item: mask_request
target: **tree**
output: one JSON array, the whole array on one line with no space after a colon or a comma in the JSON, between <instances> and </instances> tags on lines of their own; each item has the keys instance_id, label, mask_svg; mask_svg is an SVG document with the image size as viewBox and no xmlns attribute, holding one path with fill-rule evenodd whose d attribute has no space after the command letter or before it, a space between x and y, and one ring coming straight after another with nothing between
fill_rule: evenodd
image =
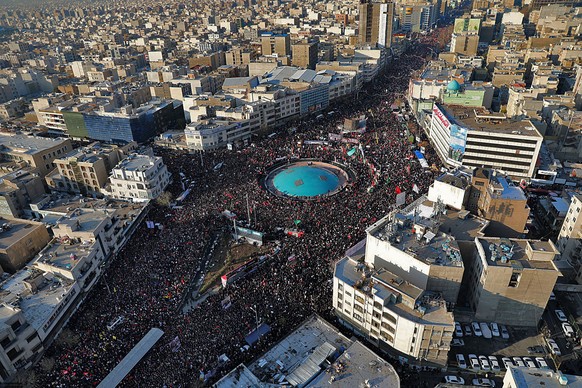
<instances>
[{"instance_id":1,"label":"tree","mask_svg":"<svg viewBox=\"0 0 582 388\"><path fill-rule=\"evenodd\" d=\"M163 192L163 193L159 195L156 199L156 203L161 206L165 207L169 207L171 203L172 199L172 195L170 192L166 191Z\"/></svg>"}]
</instances>

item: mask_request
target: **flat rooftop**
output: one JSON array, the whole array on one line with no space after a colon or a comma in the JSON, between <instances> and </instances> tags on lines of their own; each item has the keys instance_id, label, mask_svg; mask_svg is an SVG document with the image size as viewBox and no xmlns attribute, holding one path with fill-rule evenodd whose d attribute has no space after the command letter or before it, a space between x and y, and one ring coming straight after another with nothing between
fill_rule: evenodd
<instances>
[{"instance_id":1,"label":"flat rooftop","mask_svg":"<svg viewBox=\"0 0 582 388\"><path fill-rule=\"evenodd\" d=\"M522 239L513 239L488 237L478 239L483 248L488 265L493 266L513 268L518 270L527 269L531 269L557 271L557 270L552 260L530 260L526 252L526 248L529 244L536 251L546 253L558 253L551 243L544 241L534 241ZM506 262L502 262L502 257L507 258Z\"/></svg>"},{"instance_id":2,"label":"flat rooftop","mask_svg":"<svg viewBox=\"0 0 582 388\"><path fill-rule=\"evenodd\" d=\"M72 272L78 264L82 262L82 259L91 253L94 248L95 240L77 242L75 239L62 239L54 238L51 242L39 255L34 261L34 264L40 265L44 265L57 268L57 269Z\"/></svg>"},{"instance_id":3,"label":"flat rooftop","mask_svg":"<svg viewBox=\"0 0 582 388\"><path fill-rule=\"evenodd\" d=\"M327 388L331 385L335 388L351 388L363 386L367 380L375 387L382 388L394 388L400 386L400 378L392 366L357 340L335 361L329 369L331 373L321 373L306 386L310 388Z\"/></svg>"},{"instance_id":4,"label":"flat rooftop","mask_svg":"<svg viewBox=\"0 0 582 388\"><path fill-rule=\"evenodd\" d=\"M292 333L248 366L249 370L262 381L287 381L294 386L304 384L321 372L323 368L321 366L325 359L332 356L337 350L348 348L353 342L328 323L319 317L314 315Z\"/></svg>"},{"instance_id":5,"label":"flat rooftop","mask_svg":"<svg viewBox=\"0 0 582 388\"><path fill-rule=\"evenodd\" d=\"M526 136L542 138L542 136L534 125L529 120L522 120L508 119L503 113L491 112L483 108L466 107L459 105L438 105L444 112L448 119L452 122L475 131L483 131Z\"/></svg>"},{"instance_id":6,"label":"flat rooftop","mask_svg":"<svg viewBox=\"0 0 582 388\"><path fill-rule=\"evenodd\" d=\"M33 293L25 287L25 280L31 276L39 276L41 271L34 269L27 268L18 272L3 283L0 287L0 300L3 304L0 308L0 320L6 319L14 314L14 308L20 308L28 323L37 329L41 328L51 315L60 302L61 295L69 291L70 287L74 285L73 281L57 275L48 273L41 273L44 278L36 293Z\"/></svg>"},{"instance_id":7,"label":"flat rooftop","mask_svg":"<svg viewBox=\"0 0 582 388\"><path fill-rule=\"evenodd\" d=\"M5 250L14 244L19 241L39 227L44 227L42 224L34 222L27 222L22 220L12 219L6 219L0 218L0 250Z\"/></svg>"},{"instance_id":8,"label":"flat rooftop","mask_svg":"<svg viewBox=\"0 0 582 388\"><path fill-rule=\"evenodd\" d=\"M459 241L474 241L474 238L479 237L483 237L486 229L489 224L489 222L485 220L469 214L466 218L464 212L447 209L447 212L441 218L442 223L440 225L438 229L453 236Z\"/></svg>"},{"instance_id":9,"label":"flat rooftop","mask_svg":"<svg viewBox=\"0 0 582 388\"><path fill-rule=\"evenodd\" d=\"M420 216L397 214L394 221L389 218L385 218L383 223L375 223L376 228L371 230L370 233L374 238L384 241L389 242L391 246L412 256L416 259L430 265L439 265L444 266L459 267L463 266L459 248L457 243L453 237L439 230L439 224L436 219L426 218ZM421 232L422 228L426 228L426 232Z\"/></svg>"},{"instance_id":10,"label":"flat rooftop","mask_svg":"<svg viewBox=\"0 0 582 388\"><path fill-rule=\"evenodd\" d=\"M32 155L57 146L69 139L56 139L19 135L14 135L12 136L4 134L0 134L0 152L4 153L9 152L19 154L27 154Z\"/></svg>"},{"instance_id":11,"label":"flat rooftop","mask_svg":"<svg viewBox=\"0 0 582 388\"><path fill-rule=\"evenodd\" d=\"M143 172L149 169L154 166L155 162L159 157L152 157L145 155L134 154L129 156L121 161L114 169L122 169L128 171L139 171Z\"/></svg>"}]
</instances>

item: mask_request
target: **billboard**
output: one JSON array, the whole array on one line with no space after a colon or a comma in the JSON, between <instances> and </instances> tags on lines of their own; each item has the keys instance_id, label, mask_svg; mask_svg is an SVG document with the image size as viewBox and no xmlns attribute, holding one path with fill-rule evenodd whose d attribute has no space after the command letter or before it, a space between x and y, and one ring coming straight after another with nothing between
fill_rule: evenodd
<instances>
[{"instance_id":1,"label":"billboard","mask_svg":"<svg viewBox=\"0 0 582 388\"><path fill-rule=\"evenodd\" d=\"M456 124L451 124L450 129L449 159L460 162L464 153L467 139L467 135L468 129L460 126Z\"/></svg>"}]
</instances>

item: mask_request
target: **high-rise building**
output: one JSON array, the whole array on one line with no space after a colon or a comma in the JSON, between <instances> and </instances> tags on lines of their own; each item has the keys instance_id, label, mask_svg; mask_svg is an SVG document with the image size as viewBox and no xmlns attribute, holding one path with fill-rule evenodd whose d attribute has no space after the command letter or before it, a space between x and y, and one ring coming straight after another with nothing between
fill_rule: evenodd
<instances>
[{"instance_id":1,"label":"high-rise building","mask_svg":"<svg viewBox=\"0 0 582 388\"><path fill-rule=\"evenodd\" d=\"M292 65L314 70L317 64L318 60L318 42L315 41L311 42L305 42L294 44L292 46Z\"/></svg>"},{"instance_id":2,"label":"high-rise building","mask_svg":"<svg viewBox=\"0 0 582 388\"><path fill-rule=\"evenodd\" d=\"M264 34L261 37L262 51L262 55L271 55L276 54L279 56L284 56L291 55L291 49L290 38L288 34Z\"/></svg>"},{"instance_id":3,"label":"high-rise building","mask_svg":"<svg viewBox=\"0 0 582 388\"><path fill-rule=\"evenodd\" d=\"M392 42L392 36L394 13L394 3L390 2L375 3L371 2L362 2L359 7L359 43L364 44L377 45L380 47L390 47Z\"/></svg>"}]
</instances>

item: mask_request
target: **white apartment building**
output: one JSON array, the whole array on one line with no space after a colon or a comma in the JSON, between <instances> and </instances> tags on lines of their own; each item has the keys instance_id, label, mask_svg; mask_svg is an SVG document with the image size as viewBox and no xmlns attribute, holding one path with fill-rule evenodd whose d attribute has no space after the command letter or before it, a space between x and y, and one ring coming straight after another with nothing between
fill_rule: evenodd
<instances>
[{"instance_id":1,"label":"white apartment building","mask_svg":"<svg viewBox=\"0 0 582 388\"><path fill-rule=\"evenodd\" d=\"M570 264L579 265L582 248L582 195L573 193L570 204L558 236L557 245L562 260L567 260ZM579 272L577 278L579 284L582 280L582 272Z\"/></svg>"},{"instance_id":2,"label":"white apartment building","mask_svg":"<svg viewBox=\"0 0 582 388\"><path fill-rule=\"evenodd\" d=\"M439 225L421 204L415 204L400 213L393 213L385 217L368 228L366 240L359 243L348 251L345 257L335 265L333 285L333 306L338 317L343 324L358 332L376 345L389 351L397 351L409 356L445 366L454 330L453 314L447 310L447 305L456 302L464 269L459 248L454 238L438 231Z\"/></svg>"},{"instance_id":3,"label":"white apartment building","mask_svg":"<svg viewBox=\"0 0 582 388\"><path fill-rule=\"evenodd\" d=\"M145 155L134 154L129 156L118 164L112 171L110 178L110 193L115 198L130 200L137 202L142 202L157 198L165 189L171 181L171 175L168 171L161 157L152 157Z\"/></svg>"},{"instance_id":4,"label":"white apartment building","mask_svg":"<svg viewBox=\"0 0 582 388\"><path fill-rule=\"evenodd\" d=\"M489 113L486 109L476 108L471 108L455 105L443 105L434 103L433 107L431 122L427 132L430 139L443 163L450 167L466 166L473 168L483 167L499 170L515 179L528 179L534 176L539 153L544 138L531 120L510 120L500 113Z\"/></svg>"},{"instance_id":5,"label":"white apartment building","mask_svg":"<svg viewBox=\"0 0 582 388\"><path fill-rule=\"evenodd\" d=\"M205 151L225 147L229 144L235 145L249 141L252 133L249 120L238 120L222 118L220 119L210 119L188 125L184 131L187 145L189 149L197 151Z\"/></svg>"}]
</instances>

